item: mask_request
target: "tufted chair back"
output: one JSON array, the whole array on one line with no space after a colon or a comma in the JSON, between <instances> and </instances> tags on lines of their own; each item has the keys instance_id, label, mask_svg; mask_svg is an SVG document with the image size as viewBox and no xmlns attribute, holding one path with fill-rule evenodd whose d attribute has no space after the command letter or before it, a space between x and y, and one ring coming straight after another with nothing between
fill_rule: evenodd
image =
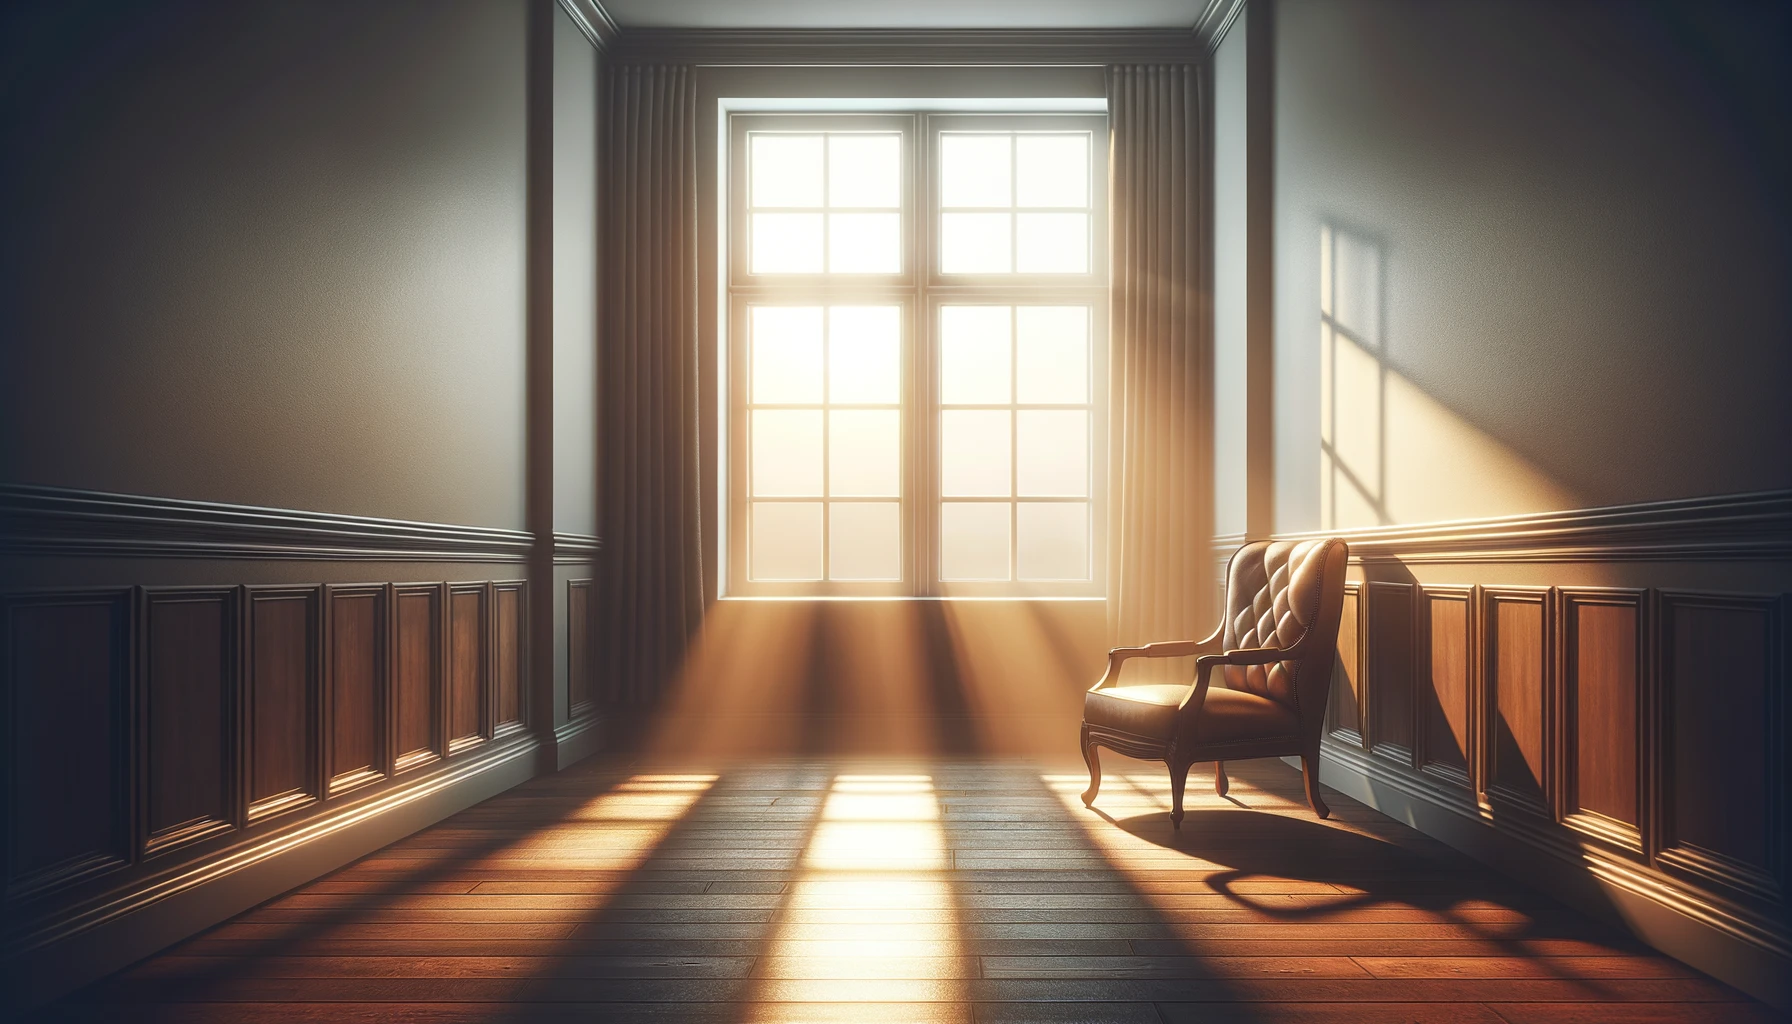
<instances>
[{"instance_id":1,"label":"tufted chair back","mask_svg":"<svg viewBox=\"0 0 1792 1024\"><path fill-rule=\"evenodd\" d=\"M1345 579L1347 548L1341 539L1295 542L1250 541L1232 556L1227 575L1223 649L1291 647L1312 627L1317 627L1309 657L1260 665L1224 666L1223 685L1279 701L1300 716L1304 728L1317 728L1330 686ZM1311 714L1302 714L1304 704Z\"/></svg>"}]
</instances>

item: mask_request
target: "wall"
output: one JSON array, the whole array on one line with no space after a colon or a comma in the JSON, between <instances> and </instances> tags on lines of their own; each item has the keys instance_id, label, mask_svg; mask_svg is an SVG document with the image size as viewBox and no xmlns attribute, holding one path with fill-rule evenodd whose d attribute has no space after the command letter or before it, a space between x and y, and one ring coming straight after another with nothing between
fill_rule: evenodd
<instances>
[{"instance_id":1,"label":"wall","mask_svg":"<svg viewBox=\"0 0 1792 1024\"><path fill-rule=\"evenodd\" d=\"M18 83L7 92L8 147L0 282L11 342L0 354L0 470L8 481L515 529L523 528L524 272L523 18L518 3L270 5L180 4L151 12L104 4L40 5L17 12Z\"/></svg>"},{"instance_id":2,"label":"wall","mask_svg":"<svg viewBox=\"0 0 1792 1024\"><path fill-rule=\"evenodd\" d=\"M559 532L592 535L598 533L596 516L598 207L597 114L599 59L588 38L563 10L556 10L554 31L553 222L554 396L554 529Z\"/></svg>"},{"instance_id":3,"label":"wall","mask_svg":"<svg viewBox=\"0 0 1792 1024\"><path fill-rule=\"evenodd\" d=\"M1249 6L1273 15L1273 45L1259 49L1259 20L1250 20L1251 87L1273 135L1274 167L1249 182L1274 188L1274 525L1283 538L1342 531L1352 545L1353 574L1325 745L1325 781L1623 926L1659 948L1781 1007L1792 1004L1792 935L1788 935L1787 682L1792 584L1792 407L1783 398L1791 373L1786 113L1783 7L1653 4L1327 3L1286 0Z\"/></svg>"},{"instance_id":4,"label":"wall","mask_svg":"<svg viewBox=\"0 0 1792 1024\"><path fill-rule=\"evenodd\" d=\"M568 654L590 633L569 596L594 559L595 57L591 40L549 1L455 3L181 3L140 11L103 3L12 5L6 11L0 306L7 317L0 357L0 903L0 967L8 1010L55 996L592 748L592 719L556 731L576 669Z\"/></svg>"},{"instance_id":5,"label":"wall","mask_svg":"<svg viewBox=\"0 0 1792 1024\"><path fill-rule=\"evenodd\" d=\"M1213 161L1212 174L1214 242L1213 282L1214 334L1214 531L1222 537L1237 538L1247 533L1247 308L1246 275L1248 179L1246 145L1247 92L1246 63L1248 16L1237 19L1221 40L1212 60Z\"/></svg>"},{"instance_id":6,"label":"wall","mask_svg":"<svg viewBox=\"0 0 1792 1024\"><path fill-rule=\"evenodd\" d=\"M551 593L541 596L555 605L554 621L568 623L568 629L553 636L552 694L544 694L543 709L551 702L562 767L590 751L597 738L589 680L594 605L586 600L599 556L597 497L598 387L599 177L598 113L601 61L582 28L562 9L556 9L553 28L552 179L552 530L556 539Z\"/></svg>"},{"instance_id":7,"label":"wall","mask_svg":"<svg viewBox=\"0 0 1792 1024\"><path fill-rule=\"evenodd\" d=\"M1720 5L1580 3L1549 10L1485 2L1425 4L1288 2L1278 5L1274 64L1277 530L1412 523L1792 487L1792 405L1784 397L1792 372L1791 233L1788 229L1787 64L1769 40L1786 38L1785 11ZM1338 340L1329 368L1320 348L1322 321ZM1328 245L1335 309L1324 312ZM1329 462L1316 437L1334 446Z\"/></svg>"}]
</instances>

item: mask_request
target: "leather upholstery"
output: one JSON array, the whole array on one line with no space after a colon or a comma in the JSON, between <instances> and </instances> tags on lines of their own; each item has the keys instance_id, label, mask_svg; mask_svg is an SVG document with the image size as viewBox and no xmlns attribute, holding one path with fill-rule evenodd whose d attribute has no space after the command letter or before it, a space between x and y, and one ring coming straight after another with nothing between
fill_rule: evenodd
<instances>
[{"instance_id":1,"label":"leather upholstery","mask_svg":"<svg viewBox=\"0 0 1792 1024\"><path fill-rule=\"evenodd\" d=\"M1189 684L1158 684L1114 687L1086 693L1084 721L1131 734L1169 741L1174 734L1178 708L1191 689ZM1297 736L1299 721L1292 710L1275 701L1251 693L1210 685L1196 725L1195 740L1204 743L1220 743Z\"/></svg>"},{"instance_id":2,"label":"leather upholstery","mask_svg":"<svg viewBox=\"0 0 1792 1024\"><path fill-rule=\"evenodd\" d=\"M1222 649L1289 647L1295 643L1320 614L1323 581L1330 553L1343 546L1324 541L1257 543L1244 546L1233 559L1228 576ZM1226 687L1269 698L1298 714L1300 703L1295 681L1300 662L1282 661L1259 665L1224 665L1223 682ZM1335 567L1341 582L1342 564Z\"/></svg>"},{"instance_id":3,"label":"leather upholstery","mask_svg":"<svg viewBox=\"0 0 1792 1024\"><path fill-rule=\"evenodd\" d=\"M1196 761L1214 761L1216 793L1226 794L1225 760L1298 754L1302 758L1308 802L1320 818L1328 817L1318 778L1320 736L1336 658L1336 644L1346 587L1347 545L1339 538L1309 542L1249 542L1229 561L1224 619L1215 633L1200 641L1168 641L1111 651L1108 672L1086 693L1081 745L1091 782L1081 799L1091 807L1100 789L1099 747L1106 746L1130 756L1164 760L1171 770L1171 822L1180 828L1188 769ZM1113 686L1122 665L1130 658L1175 658L1197 656L1197 672L1210 672L1201 704L1182 707L1200 680L1168 685ZM1280 659L1251 665L1258 658Z\"/></svg>"}]
</instances>

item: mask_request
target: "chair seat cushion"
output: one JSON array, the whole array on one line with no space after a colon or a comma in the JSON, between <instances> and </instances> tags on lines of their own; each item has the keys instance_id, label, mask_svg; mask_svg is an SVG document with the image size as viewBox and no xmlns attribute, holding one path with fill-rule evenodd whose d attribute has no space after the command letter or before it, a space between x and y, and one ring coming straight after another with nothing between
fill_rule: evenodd
<instances>
[{"instance_id":1,"label":"chair seat cushion","mask_svg":"<svg viewBox=\"0 0 1792 1024\"><path fill-rule=\"evenodd\" d=\"M1086 693L1084 719L1087 723L1135 735L1168 741L1174 734L1177 709L1191 688L1188 684L1156 684L1106 688ZM1215 685L1209 687L1196 729L1197 742L1219 743L1297 735L1299 722L1292 711L1272 699Z\"/></svg>"}]
</instances>

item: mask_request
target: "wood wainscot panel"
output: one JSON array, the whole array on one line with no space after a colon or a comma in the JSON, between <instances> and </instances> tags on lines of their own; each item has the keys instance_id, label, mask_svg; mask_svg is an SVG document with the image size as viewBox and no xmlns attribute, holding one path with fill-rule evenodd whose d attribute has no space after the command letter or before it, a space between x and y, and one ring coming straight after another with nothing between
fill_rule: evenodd
<instances>
[{"instance_id":1,"label":"wood wainscot panel","mask_svg":"<svg viewBox=\"0 0 1792 1024\"><path fill-rule=\"evenodd\" d=\"M452 584L448 587L448 727L449 753L456 753L482 743L490 732L490 626L486 583Z\"/></svg>"},{"instance_id":2,"label":"wood wainscot panel","mask_svg":"<svg viewBox=\"0 0 1792 1024\"><path fill-rule=\"evenodd\" d=\"M318 588L246 587L248 619L247 818L251 823L315 803L321 796L322 689L320 683L320 592Z\"/></svg>"},{"instance_id":3,"label":"wood wainscot panel","mask_svg":"<svg viewBox=\"0 0 1792 1024\"><path fill-rule=\"evenodd\" d=\"M1415 627L1415 584L1371 581L1366 584L1365 716L1370 730L1368 737L1372 753L1408 766L1413 764L1414 734Z\"/></svg>"},{"instance_id":4,"label":"wood wainscot panel","mask_svg":"<svg viewBox=\"0 0 1792 1024\"><path fill-rule=\"evenodd\" d=\"M1550 588L1489 587L1483 589L1483 727L1480 739L1484 755L1481 778L1490 800L1498 807L1551 818L1553 707L1550 691Z\"/></svg>"},{"instance_id":5,"label":"wood wainscot panel","mask_svg":"<svg viewBox=\"0 0 1792 1024\"><path fill-rule=\"evenodd\" d=\"M394 587L395 631L393 677L392 740L395 753L394 771L401 772L443 757L445 746L441 738L443 672L441 613L443 602L441 585Z\"/></svg>"},{"instance_id":6,"label":"wood wainscot panel","mask_svg":"<svg viewBox=\"0 0 1792 1024\"><path fill-rule=\"evenodd\" d=\"M1473 726L1473 615L1474 587L1426 585L1420 591L1422 611L1419 618L1423 642L1418 707L1416 763L1420 769L1468 792L1474 791L1469 767L1474 763Z\"/></svg>"},{"instance_id":7,"label":"wood wainscot panel","mask_svg":"<svg viewBox=\"0 0 1792 1024\"><path fill-rule=\"evenodd\" d=\"M240 684L238 591L233 588L153 588L144 590L142 634L144 647L139 698L139 797L142 806L140 848L146 858L238 828L240 744L239 729Z\"/></svg>"},{"instance_id":8,"label":"wood wainscot panel","mask_svg":"<svg viewBox=\"0 0 1792 1024\"><path fill-rule=\"evenodd\" d=\"M590 710L594 704L591 613L592 609L590 601L593 581L586 579L568 581L568 620L567 624L569 677L568 684L569 712L574 718Z\"/></svg>"},{"instance_id":9,"label":"wood wainscot panel","mask_svg":"<svg viewBox=\"0 0 1792 1024\"><path fill-rule=\"evenodd\" d=\"M131 859L131 806L129 778L132 755L131 707L132 591L116 589L9 595L0 600L0 664L4 665L4 697L0 733L5 739L0 821L5 823L5 900L11 903L124 867Z\"/></svg>"},{"instance_id":10,"label":"wood wainscot panel","mask_svg":"<svg viewBox=\"0 0 1792 1024\"><path fill-rule=\"evenodd\" d=\"M1723 887L1752 900L1782 904L1785 863L1786 746L1787 721L1783 656L1784 600L1776 596L1706 594L1664 591L1659 594L1659 663L1662 674L1657 771L1658 866L1671 873Z\"/></svg>"},{"instance_id":11,"label":"wood wainscot panel","mask_svg":"<svg viewBox=\"0 0 1792 1024\"><path fill-rule=\"evenodd\" d=\"M525 581L501 581L493 584L494 640L493 678L494 700L494 735L504 735L522 728L526 720L527 678L527 661L525 641L527 634L527 591Z\"/></svg>"},{"instance_id":12,"label":"wood wainscot panel","mask_svg":"<svg viewBox=\"0 0 1792 1024\"><path fill-rule=\"evenodd\" d=\"M1558 801L1565 826L1639 857L1644 853L1646 681L1644 647L1647 636L1645 611L1647 592L1639 589L1565 588L1558 590L1560 653L1560 764Z\"/></svg>"},{"instance_id":13,"label":"wood wainscot panel","mask_svg":"<svg viewBox=\"0 0 1792 1024\"><path fill-rule=\"evenodd\" d=\"M1362 722L1362 650L1361 615L1362 591L1359 582L1346 583L1337 640L1338 660L1334 668L1329 715L1329 732L1335 741L1361 749L1364 745Z\"/></svg>"},{"instance_id":14,"label":"wood wainscot panel","mask_svg":"<svg viewBox=\"0 0 1792 1024\"><path fill-rule=\"evenodd\" d=\"M328 669L327 700L327 795L333 796L384 778L389 766L386 717L389 658L387 649L388 587L381 585L337 585L326 588Z\"/></svg>"}]
</instances>

